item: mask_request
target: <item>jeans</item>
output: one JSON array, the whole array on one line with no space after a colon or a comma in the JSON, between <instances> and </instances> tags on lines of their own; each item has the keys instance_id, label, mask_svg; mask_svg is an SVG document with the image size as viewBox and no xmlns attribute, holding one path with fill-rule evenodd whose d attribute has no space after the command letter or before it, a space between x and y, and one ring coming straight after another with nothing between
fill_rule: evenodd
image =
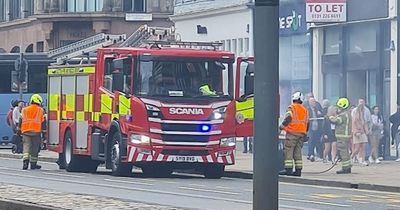
<instances>
[{"instance_id":1,"label":"jeans","mask_svg":"<svg viewBox=\"0 0 400 210\"><path fill-rule=\"evenodd\" d=\"M244 152L247 152L248 150L252 152L253 150L253 137L244 137L243 142L244 148Z\"/></svg>"},{"instance_id":2,"label":"jeans","mask_svg":"<svg viewBox=\"0 0 400 210\"><path fill-rule=\"evenodd\" d=\"M318 130L310 130L308 136L309 136L308 149L308 156L312 156L310 155L321 157L319 158L323 158L323 143L321 140L321 132ZM317 153L316 155L315 153L315 148Z\"/></svg>"}]
</instances>

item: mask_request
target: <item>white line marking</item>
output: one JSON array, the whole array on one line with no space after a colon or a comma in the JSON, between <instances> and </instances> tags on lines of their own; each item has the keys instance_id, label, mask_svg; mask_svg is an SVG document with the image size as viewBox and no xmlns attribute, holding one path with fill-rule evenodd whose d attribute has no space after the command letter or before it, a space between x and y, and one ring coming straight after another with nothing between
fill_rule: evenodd
<instances>
[{"instance_id":1,"label":"white line marking","mask_svg":"<svg viewBox=\"0 0 400 210\"><path fill-rule=\"evenodd\" d=\"M310 208L305 207L301 207L295 206L297 207L286 205L279 205L280 208L287 208L289 210L289 209L298 210L318 210L320 209Z\"/></svg>"},{"instance_id":2,"label":"white line marking","mask_svg":"<svg viewBox=\"0 0 400 210\"><path fill-rule=\"evenodd\" d=\"M154 184L147 183L143 182L139 182L127 181L122 180L108 179L103 179L106 181L111 182L124 183L128 184L143 185L150 186L154 186Z\"/></svg>"},{"instance_id":3,"label":"white line marking","mask_svg":"<svg viewBox=\"0 0 400 210\"><path fill-rule=\"evenodd\" d=\"M217 189L222 189L231 190L234 188L221 186L216 186Z\"/></svg>"},{"instance_id":4,"label":"white line marking","mask_svg":"<svg viewBox=\"0 0 400 210\"><path fill-rule=\"evenodd\" d=\"M187 184L190 186L203 187L207 187L205 185L199 184Z\"/></svg>"},{"instance_id":5,"label":"white line marking","mask_svg":"<svg viewBox=\"0 0 400 210\"><path fill-rule=\"evenodd\" d=\"M351 205L340 204L325 202L316 201L306 200L302 200L287 198L280 197L279 199L283 201L289 201L305 203L309 203L323 205L333 206L340 207L351 207Z\"/></svg>"},{"instance_id":6,"label":"white line marking","mask_svg":"<svg viewBox=\"0 0 400 210\"><path fill-rule=\"evenodd\" d=\"M205 189L194 188L186 187L179 187L179 189L190 190L196 191L207 192L217 193L222 194L235 195L239 195L239 193L230 192L222 191L215 190Z\"/></svg>"},{"instance_id":7,"label":"white line marking","mask_svg":"<svg viewBox=\"0 0 400 210\"><path fill-rule=\"evenodd\" d=\"M75 178L83 178L83 176L73 175L67 174L57 173L43 172L42 173L44 174L58 176L72 177Z\"/></svg>"}]
</instances>

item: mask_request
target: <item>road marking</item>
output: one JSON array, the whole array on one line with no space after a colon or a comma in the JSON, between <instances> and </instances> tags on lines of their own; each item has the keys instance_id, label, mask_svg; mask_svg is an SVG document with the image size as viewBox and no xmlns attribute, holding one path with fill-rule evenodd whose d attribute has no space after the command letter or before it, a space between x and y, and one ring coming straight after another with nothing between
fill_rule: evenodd
<instances>
[{"instance_id":1,"label":"road marking","mask_svg":"<svg viewBox=\"0 0 400 210\"><path fill-rule=\"evenodd\" d=\"M339 207L351 207L351 205L341 204L326 202L315 201L307 200L301 200L289 198L284 198L280 197L279 199L285 201L289 201L305 203L309 203L323 205Z\"/></svg>"},{"instance_id":2,"label":"road marking","mask_svg":"<svg viewBox=\"0 0 400 210\"><path fill-rule=\"evenodd\" d=\"M195 188L185 187L181 186L183 187L179 187L179 189L190 190L204 192L209 192L222 194L235 195L239 195L239 193L238 193L223 191L214 190L206 189Z\"/></svg>"},{"instance_id":3,"label":"road marking","mask_svg":"<svg viewBox=\"0 0 400 210\"><path fill-rule=\"evenodd\" d=\"M301 207L295 206L297 207L286 205L284 205L280 204L279 207L282 208L282 207L287 209L288 210L293 210L291 209L296 210L320 210L318 209L305 207Z\"/></svg>"},{"instance_id":4,"label":"road marking","mask_svg":"<svg viewBox=\"0 0 400 210\"><path fill-rule=\"evenodd\" d=\"M342 196L337 195L333 194L312 194L312 196L323 199L334 199L342 197Z\"/></svg>"},{"instance_id":5,"label":"road marking","mask_svg":"<svg viewBox=\"0 0 400 210\"><path fill-rule=\"evenodd\" d=\"M210 196L191 194L174 192L151 189L147 189L135 187L115 186L116 185L106 184L97 183L82 181L70 180L53 178L49 177L41 177L40 180L45 180L59 182L84 185L89 186L94 186L108 188L116 188L125 190L132 191L132 190L145 192L159 194L164 194L177 196L188 197L204 199L225 201L229 202L247 204L252 204L252 201L248 201L236 199L225 198L221 198L213 196ZM4 172L0 172L0 174L7 175L13 177L17 176L18 177L23 177L27 178L38 179L38 176L28 175L23 174L25 175Z\"/></svg>"},{"instance_id":6,"label":"road marking","mask_svg":"<svg viewBox=\"0 0 400 210\"><path fill-rule=\"evenodd\" d=\"M371 203L366 201L361 200L357 200L352 199L348 202L356 203L365 204Z\"/></svg>"},{"instance_id":7,"label":"road marking","mask_svg":"<svg viewBox=\"0 0 400 210\"><path fill-rule=\"evenodd\" d=\"M202 187L207 187L205 185L199 184L188 184L189 186Z\"/></svg>"},{"instance_id":8,"label":"road marking","mask_svg":"<svg viewBox=\"0 0 400 210\"><path fill-rule=\"evenodd\" d=\"M244 189L244 191L249 192L253 192L253 189Z\"/></svg>"},{"instance_id":9,"label":"road marking","mask_svg":"<svg viewBox=\"0 0 400 210\"><path fill-rule=\"evenodd\" d=\"M161 181L161 182L169 184L178 184L178 182L170 181Z\"/></svg>"},{"instance_id":10,"label":"road marking","mask_svg":"<svg viewBox=\"0 0 400 210\"><path fill-rule=\"evenodd\" d=\"M44 174L58 176L72 177L75 178L83 178L83 176L73 175L67 174L57 173L43 172L42 173Z\"/></svg>"},{"instance_id":11,"label":"road marking","mask_svg":"<svg viewBox=\"0 0 400 210\"><path fill-rule=\"evenodd\" d=\"M233 188L229 187L219 186L214 187L217 189L233 190Z\"/></svg>"},{"instance_id":12,"label":"road marking","mask_svg":"<svg viewBox=\"0 0 400 210\"><path fill-rule=\"evenodd\" d=\"M154 184L147 183L143 182L139 182L127 181L123 180L109 179L105 179L103 180L111 182L124 183L128 184L143 185L150 186L154 186Z\"/></svg>"},{"instance_id":13,"label":"road marking","mask_svg":"<svg viewBox=\"0 0 400 210\"><path fill-rule=\"evenodd\" d=\"M331 190L335 190L350 191L354 193L355 192L361 192L372 193L388 195L395 196L400 196L400 193L386 192L369 190L361 189L354 189L335 187L324 186L310 185L300 184L294 183L280 182L280 184L285 185L299 186L303 187L306 186L311 188L326 189Z\"/></svg>"},{"instance_id":14,"label":"road marking","mask_svg":"<svg viewBox=\"0 0 400 210\"><path fill-rule=\"evenodd\" d=\"M296 194L289 193L285 193L281 192L278 194L283 195L290 196L294 196Z\"/></svg>"}]
</instances>

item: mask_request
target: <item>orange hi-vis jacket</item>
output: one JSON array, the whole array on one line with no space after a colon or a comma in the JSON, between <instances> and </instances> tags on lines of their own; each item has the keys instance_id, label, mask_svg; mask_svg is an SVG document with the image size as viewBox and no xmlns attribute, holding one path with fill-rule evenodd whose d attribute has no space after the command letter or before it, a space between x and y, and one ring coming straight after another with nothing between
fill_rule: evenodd
<instances>
[{"instance_id":1,"label":"orange hi-vis jacket","mask_svg":"<svg viewBox=\"0 0 400 210\"><path fill-rule=\"evenodd\" d=\"M284 130L289 133L306 134L307 134L308 118L309 118L308 114L308 110L301 104L293 104L289 106L289 110L288 111L292 118L291 122L289 124Z\"/></svg>"},{"instance_id":2,"label":"orange hi-vis jacket","mask_svg":"<svg viewBox=\"0 0 400 210\"><path fill-rule=\"evenodd\" d=\"M44 112L42 108L38 105L34 104L31 104L31 105L22 109L21 117L22 121L21 126L21 133L23 134L28 132L39 133L42 131L42 123L44 120Z\"/></svg>"}]
</instances>

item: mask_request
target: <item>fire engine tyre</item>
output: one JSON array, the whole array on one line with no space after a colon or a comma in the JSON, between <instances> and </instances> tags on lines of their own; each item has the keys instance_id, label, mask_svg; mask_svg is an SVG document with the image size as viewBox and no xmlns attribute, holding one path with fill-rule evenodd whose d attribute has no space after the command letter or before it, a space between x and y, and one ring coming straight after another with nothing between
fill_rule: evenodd
<instances>
[{"instance_id":1,"label":"fire engine tyre","mask_svg":"<svg viewBox=\"0 0 400 210\"><path fill-rule=\"evenodd\" d=\"M210 179L220 179L224 174L225 166L223 165L206 165L204 169L204 174L205 178Z\"/></svg>"},{"instance_id":2,"label":"fire engine tyre","mask_svg":"<svg viewBox=\"0 0 400 210\"><path fill-rule=\"evenodd\" d=\"M72 136L70 131L67 131L65 135L63 150L63 154L61 155L60 155L62 159L62 164L68 172L90 172L88 173L96 172L99 162L93 160L92 161L90 157L75 155L73 153L73 149Z\"/></svg>"},{"instance_id":3,"label":"fire engine tyre","mask_svg":"<svg viewBox=\"0 0 400 210\"><path fill-rule=\"evenodd\" d=\"M125 148L122 144L122 138L120 133L118 132L114 132L116 133L112 134L111 141L111 147L110 152L111 152L110 156L112 173L113 176L128 176L132 175L132 171L133 165L125 163L122 162L122 153L121 148Z\"/></svg>"}]
</instances>

